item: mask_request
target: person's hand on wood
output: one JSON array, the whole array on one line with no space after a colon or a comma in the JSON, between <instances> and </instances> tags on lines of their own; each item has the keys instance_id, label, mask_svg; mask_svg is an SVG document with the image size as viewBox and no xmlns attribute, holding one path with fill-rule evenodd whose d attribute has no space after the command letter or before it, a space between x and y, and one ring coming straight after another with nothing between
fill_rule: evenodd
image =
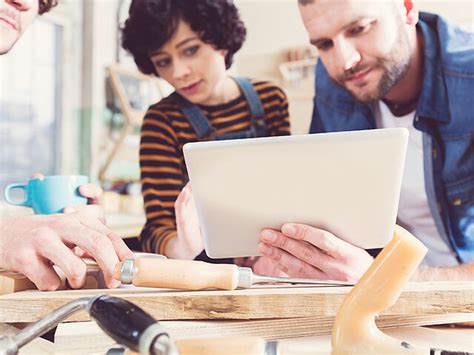
<instances>
[{"instance_id":1,"label":"person's hand on wood","mask_svg":"<svg viewBox=\"0 0 474 355\"><path fill-rule=\"evenodd\" d=\"M104 218L101 206L90 205L92 206L82 206L75 211L63 214L26 216L20 217L0 217L0 268L4 270L19 272L31 280L41 290L56 290L62 283L53 268L54 264L62 270L73 288L79 288L84 284L86 275L86 266L77 254L77 249L90 256L95 260L101 269L108 287L116 287L120 283L113 279L114 268L119 261L127 257L133 257L133 254L120 237L111 231L103 222Z\"/></svg>"}]
</instances>

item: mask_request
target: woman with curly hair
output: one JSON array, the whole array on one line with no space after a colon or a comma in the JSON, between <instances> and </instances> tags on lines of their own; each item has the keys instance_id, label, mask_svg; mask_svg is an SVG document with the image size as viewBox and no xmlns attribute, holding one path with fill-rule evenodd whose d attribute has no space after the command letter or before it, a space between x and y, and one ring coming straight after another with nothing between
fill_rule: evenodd
<instances>
[{"instance_id":1,"label":"woman with curly hair","mask_svg":"<svg viewBox=\"0 0 474 355\"><path fill-rule=\"evenodd\" d=\"M123 30L122 46L132 54L137 65L142 72L159 76L171 84L176 91L150 107L144 119L141 134L140 157L141 173L147 221L140 238L142 247L145 251L163 254L171 258L194 259L204 250L190 188L186 186L188 179L182 151L183 145L188 142L219 139L235 139L267 136L286 135L290 134L287 97L275 83L230 76L225 72L232 64L233 55L241 48L246 36L246 30L235 5L229 0L133 0Z\"/></svg>"}]
</instances>

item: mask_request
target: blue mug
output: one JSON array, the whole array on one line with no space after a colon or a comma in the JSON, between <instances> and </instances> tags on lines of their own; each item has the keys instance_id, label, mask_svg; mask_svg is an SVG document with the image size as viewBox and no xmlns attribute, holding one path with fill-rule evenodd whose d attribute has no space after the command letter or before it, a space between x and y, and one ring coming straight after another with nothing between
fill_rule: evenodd
<instances>
[{"instance_id":1,"label":"blue mug","mask_svg":"<svg viewBox=\"0 0 474 355\"><path fill-rule=\"evenodd\" d=\"M14 205L21 206L32 207L36 214L51 214L62 213L65 207L83 205L87 205L87 198L80 195L78 188L82 185L87 184L89 180L87 176L79 175L76 176L72 175L58 175L56 176L46 176L43 178L38 178L30 179L27 184L11 184L6 187L4 194L6 202ZM13 189L20 189L24 191L24 201L14 201L10 194Z\"/></svg>"}]
</instances>

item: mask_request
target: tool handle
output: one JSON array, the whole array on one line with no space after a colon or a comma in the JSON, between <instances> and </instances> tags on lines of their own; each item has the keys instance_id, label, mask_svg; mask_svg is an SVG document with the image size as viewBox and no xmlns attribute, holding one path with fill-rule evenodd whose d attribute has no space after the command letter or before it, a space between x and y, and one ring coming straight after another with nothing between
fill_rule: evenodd
<instances>
[{"instance_id":1,"label":"tool handle","mask_svg":"<svg viewBox=\"0 0 474 355\"><path fill-rule=\"evenodd\" d=\"M192 290L199 290L209 288L214 288L226 290L233 290L237 288L238 274L238 266L229 264L212 264L199 261L168 259L139 258L135 260L133 275L133 284L136 286L151 287L170 288Z\"/></svg>"},{"instance_id":2,"label":"tool handle","mask_svg":"<svg viewBox=\"0 0 474 355\"><path fill-rule=\"evenodd\" d=\"M180 355L220 355L224 354L243 355L265 355L265 340L258 337L224 337L222 338L216 338L210 339L206 338L202 339L189 339L177 340L176 343L177 348Z\"/></svg>"},{"instance_id":3,"label":"tool handle","mask_svg":"<svg viewBox=\"0 0 474 355\"><path fill-rule=\"evenodd\" d=\"M133 350L139 351L140 338L149 327L157 323L156 320L137 306L130 302L120 298L104 295L99 297L90 305L89 312L90 316L94 319L103 331L117 342L124 345Z\"/></svg>"}]
</instances>

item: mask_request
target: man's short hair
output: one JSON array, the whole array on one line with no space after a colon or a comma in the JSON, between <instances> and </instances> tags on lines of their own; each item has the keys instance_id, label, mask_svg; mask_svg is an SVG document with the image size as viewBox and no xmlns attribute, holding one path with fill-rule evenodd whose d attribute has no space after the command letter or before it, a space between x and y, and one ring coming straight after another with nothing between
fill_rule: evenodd
<instances>
[{"instance_id":1,"label":"man's short hair","mask_svg":"<svg viewBox=\"0 0 474 355\"><path fill-rule=\"evenodd\" d=\"M40 15L45 13L49 11L49 10L57 5L58 0L38 0L39 2L39 13Z\"/></svg>"}]
</instances>

